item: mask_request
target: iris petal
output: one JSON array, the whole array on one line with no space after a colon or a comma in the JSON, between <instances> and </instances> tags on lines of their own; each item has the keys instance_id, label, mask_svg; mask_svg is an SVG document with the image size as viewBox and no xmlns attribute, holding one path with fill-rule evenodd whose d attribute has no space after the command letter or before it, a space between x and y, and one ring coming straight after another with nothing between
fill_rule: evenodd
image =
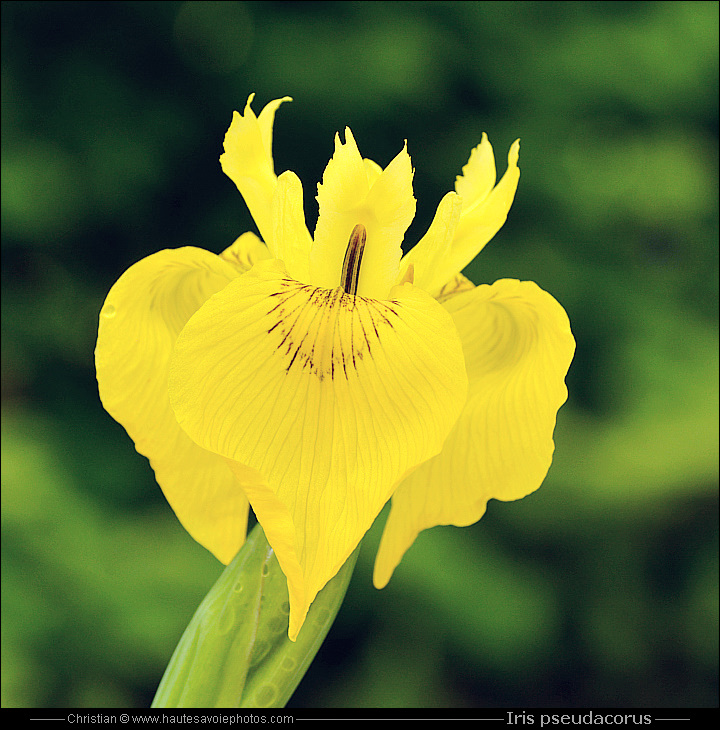
<instances>
[{"instance_id":1,"label":"iris petal","mask_svg":"<svg viewBox=\"0 0 720 730\"><path fill-rule=\"evenodd\" d=\"M238 270L227 261L205 250L189 247L161 251L142 260L126 271L111 289L101 311L98 339L95 354L100 397L105 408L127 431L139 452L148 458L166 498L188 532L226 564L230 561L244 541L247 520L248 502L227 464L219 457L193 443L178 425L168 400L167 389L168 364L178 334L192 314L213 294L222 289L238 275ZM240 256L241 245L236 242L233 249Z\"/></svg>"},{"instance_id":2,"label":"iris petal","mask_svg":"<svg viewBox=\"0 0 720 730\"><path fill-rule=\"evenodd\" d=\"M171 401L179 422L196 443L235 462L235 469L287 577L291 602L290 636L295 636L315 595L347 559L393 491L393 486L418 464L438 453L464 403L467 385L461 343L447 310L411 283L393 288L387 302L351 296L341 290L308 286L291 279L280 261L263 261L209 300L189 321L177 341L169 381Z\"/></svg>"},{"instance_id":3,"label":"iris petal","mask_svg":"<svg viewBox=\"0 0 720 730\"><path fill-rule=\"evenodd\" d=\"M358 287L358 295L379 299L386 299L390 288L397 283L403 236L415 214L415 201L412 188L413 169L407 150L403 149L381 173L377 164L362 159L351 131L347 128L345 144L336 136L335 151L324 172L322 184L318 186L319 215L310 262L310 283L327 288L337 287L350 234L357 224L362 224L368 233Z\"/></svg>"},{"instance_id":4,"label":"iris petal","mask_svg":"<svg viewBox=\"0 0 720 730\"><path fill-rule=\"evenodd\" d=\"M261 235L273 253L273 228L271 210L277 179L275 175L272 153L272 132L275 113L280 104L291 99L287 97L273 101L266 105L257 117L250 106L255 95L250 95L243 114L234 111L232 122L225 136L224 143L224 153L220 158L222 169L233 181L242 195L259 230Z\"/></svg>"},{"instance_id":5,"label":"iris petal","mask_svg":"<svg viewBox=\"0 0 720 730\"><path fill-rule=\"evenodd\" d=\"M483 133L481 143L472 150L468 163L462 168L462 175L456 178L455 189L464 201L464 209L465 215L484 201L496 184L496 169L493 149L485 133Z\"/></svg>"},{"instance_id":6,"label":"iris petal","mask_svg":"<svg viewBox=\"0 0 720 730\"><path fill-rule=\"evenodd\" d=\"M414 283L432 294L436 294L437 285L434 284L438 267L442 267L444 262L449 255L450 249L460 217L463 206L463 200L457 193L451 192L445 195L438 206L436 213L429 229L423 237L402 259L400 265L400 270L403 274L411 263L414 267Z\"/></svg>"},{"instance_id":7,"label":"iris petal","mask_svg":"<svg viewBox=\"0 0 720 730\"><path fill-rule=\"evenodd\" d=\"M516 192L520 174L518 166L519 141L513 142L508 155L508 168L498 184L492 188L495 178L495 167L492 149L484 134L483 141L471 154L469 162L463 169L464 174L456 180L456 190L462 201L462 207L453 232L453 238L442 254L438 254L436 239L428 233L418 244L418 253L409 252L408 256L413 255L427 265L415 268L428 273L423 275L422 287L434 294L470 263L505 223ZM450 198L446 195L440 205L451 206ZM442 213L438 208L438 216Z\"/></svg>"},{"instance_id":8,"label":"iris petal","mask_svg":"<svg viewBox=\"0 0 720 730\"><path fill-rule=\"evenodd\" d=\"M451 314L462 339L469 381L468 400L440 455L420 466L396 489L376 561L374 583L384 587L401 558L421 530L440 524L469 525L483 517L488 499L519 500L539 487L549 469L554 448L552 437L558 410L568 397L564 379L573 356L575 345L566 313L556 300L533 283L502 279L492 285L468 289L466 279L443 304Z\"/></svg>"},{"instance_id":9,"label":"iris petal","mask_svg":"<svg viewBox=\"0 0 720 730\"><path fill-rule=\"evenodd\" d=\"M511 145L508 155L508 166L506 172L496 186L485 196L481 196L473 189L474 185L480 185L484 183L481 176L469 178L470 196L471 205L464 202L463 208L451 247L451 254L441 278L446 281L453 275L463 270L495 235L504 224L513 202L519 181L520 173L518 166L519 148L519 139ZM458 180L455 188L464 189Z\"/></svg>"},{"instance_id":10,"label":"iris petal","mask_svg":"<svg viewBox=\"0 0 720 730\"><path fill-rule=\"evenodd\" d=\"M306 227L303 206L303 191L301 182L295 173L288 170L278 177L278 181L273 200L273 239L277 258L284 262L292 277L302 281L308 281L309 273L309 257L312 244L312 239Z\"/></svg>"},{"instance_id":11,"label":"iris petal","mask_svg":"<svg viewBox=\"0 0 720 730\"><path fill-rule=\"evenodd\" d=\"M220 258L231 263L237 269L238 273L243 273L251 268L256 263L261 260L267 259L272 257L266 245L252 232L246 232L236 239L234 243L219 254Z\"/></svg>"}]
</instances>

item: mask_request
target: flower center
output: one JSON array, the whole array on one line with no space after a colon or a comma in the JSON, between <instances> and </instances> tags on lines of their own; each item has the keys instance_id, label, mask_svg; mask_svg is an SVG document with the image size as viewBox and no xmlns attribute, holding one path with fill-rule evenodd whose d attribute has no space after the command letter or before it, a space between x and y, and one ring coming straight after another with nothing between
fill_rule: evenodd
<instances>
[{"instance_id":1,"label":"flower center","mask_svg":"<svg viewBox=\"0 0 720 730\"><path fill-rule=\"evenodd\" d=\"M351 233L343 264L341 279L341 286L346 294L356 295L357 291L361 261L366 241L366 228L361 224L357 224Z\"/></svg>"}]
</instances>

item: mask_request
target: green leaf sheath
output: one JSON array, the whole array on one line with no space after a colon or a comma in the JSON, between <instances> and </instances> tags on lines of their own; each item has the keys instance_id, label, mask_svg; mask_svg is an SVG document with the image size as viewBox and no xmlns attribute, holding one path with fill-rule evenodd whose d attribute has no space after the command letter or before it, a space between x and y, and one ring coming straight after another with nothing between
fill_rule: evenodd
<instances>
[{"instance_id":1,"label":"green leaf sheath","mask_svg":"<svg viewBox=\"0 0 720 730\"><path fill-rule=\"evenodd\" d=\"M152 707L197 707L202 708L283 707L297 687L322 643L343 601L359 551L359 546L338 573L319 593L295 642L288 639L289 604L286 580L260 526L256 525L241 550L227 567L201 604L184 633L170 661L157 691Z\"/></svg>"}]
</instances>

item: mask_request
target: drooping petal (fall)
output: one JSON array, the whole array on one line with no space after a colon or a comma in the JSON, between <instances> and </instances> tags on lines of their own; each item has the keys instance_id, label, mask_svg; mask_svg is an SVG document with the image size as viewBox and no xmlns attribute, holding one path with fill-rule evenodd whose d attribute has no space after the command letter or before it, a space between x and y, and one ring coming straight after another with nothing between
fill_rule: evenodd
<instances>
[{"instance_id":1,"label":"drooping petal (fall)","mask_svg":"<svg viewBox=\"0 0 720 730\"><path fill-rule=\"evenodd\" d=\"M419 285L434 294L470 263L499 230L505 222L516 192L520 174L518 166L519 140L513 143L508 154L508 168L498 184L494 186L496 173L493 152L487 137L483 135L482 143L472 151L469 161L456 181L456 192L463 204L456 222L451 219L458 201L448 195L442 200L431 228L426 235L406 256L401 264L401 270L407 261L414 261ZM454 226L452 241L448 244L443 237L451 222Z\"/></svg>"},{"instance_id":2,"label":"drooping petal (fall)","mask_svg":"<svg viewBox=\"0 0 720 730\"><path fill-rule=\"evenodd\" d=\"M222 169L235 184L243 197L262 237L274 255L276 255L273 245L272 203L277 181L272 154L272 132L275 114L281 103L292 100L289 96L269 102L257 117L250 107L255 94L250 94L243 115L236 111L224 140L224 153L220 158Z\"/></svg>"},{"instance_id":3,"label":"drooping petal (fall)","mask_svg":"<svg viewBox=\"0 0 720 730\"><path fill-rule=\"evenodd\" d=\"M415 214L415 201L412 188L413 173L410 158L405 148L378 174L379 166L368 160L363 160L350 130L346 128L346 142L342 143L338 135L335 142L335 152L324 173L322 184L318 186L319 215L310 261L310 283L329 289L338 285L350 234L358 223L367 230L367 239L357 291L359 295L379 299L386 299L390 288L397 283L403 237Z\"/></svg>"},{"instance_id":4,"label":"drooping petal (fall)","mask_svg":"<svg viewBox=\"0 0 720 730\"><path fill-rule=\"evenodd\" d=\"M568 396L564 380L576 347L563 306L532 282L501 280L490 286L471 287L464 277L458 277L456 292L442 302L450 313L462 339L469 382L468 400L441 453L416 469L396 490L376 561L374 583L384 587L401 558L421 530L440 524L469 525L483 517L488 499L519 500L539 487L549 469L554 448L553 435L557 412Z\"/></svg>"},{"instance_id":5,"label":"drooping petal (fall)","mask_svg":"<svg viewBox=\"0 0 720 730\"><path fill-rule=\"evenodd\" d=\"M237 267L222 258L202 249L188 247L158 252L138 262L125 272L111 289L101 310L98 338L95 355L100 397L105 408L127 431L139 452L148 458L166 498L187 531L225 563L229 562L243 543L247 524L248 502L231 470L222 458L194 443L179 426L168 401L167 382L170 357L178 335L187 321L210 296L221 290L240 273ZM231 249L240 257L243 244L236 242Z\"/></svg>"},{"instance_id":6,"label":"drooping petal (fall)","mask_svg":"<svg viewBox=\"0 0 720 730\"><path fill-rule=\"evenodd\" d=\"M169 377L170 399L179 423L196 443L235 462L237 473L287 577L291 603L290 636L295 636L315 595L346 560L390 496L396 483L418 464L439 452L465 400L467 384L461 343L449 314L437 301L409 283L392 288L386 301L345 294L340 287L322 289L292 280L279 260L263 261L208 300L188 322L177 340Z\"/></svg>"}]
</instances>

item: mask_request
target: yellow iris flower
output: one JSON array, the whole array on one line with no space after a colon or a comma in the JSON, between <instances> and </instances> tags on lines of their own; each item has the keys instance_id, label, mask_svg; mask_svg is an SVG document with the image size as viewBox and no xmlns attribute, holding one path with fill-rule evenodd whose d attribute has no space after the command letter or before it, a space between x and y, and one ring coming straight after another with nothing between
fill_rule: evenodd
<instances>
[{"instance_id":1,"label":"yellow iris flower","mask_svg":"<svg viewBox=\"0 0 720 730\"><path fill-rule=\"evenodd\" d=\"M242 115L236 112L225 138L221 166L242 193L263 239L247 232L219 256L195 247L159 251L130 267L112 288L101 310L96 359L100 396L107 411L122 424L150 464L172 508L191 536L228 564L244 542L250 503L287 579L290 601L289 638L295 638L317 593L346 561L388 500L393 501L376 560L374 583L382 588L419 531L438 524L469 525L483 516L488 499L515 500L539 488L551 464L556 413L567 397L564 379L575 349L567 315L557 301L533 283L507 279L476 287L460 273L504 224L518 184L518 141L510 148L507 171L497 185L493 151L485 134L438 210L426 235L403 257L400 243L415 213L410 156L404 148L385 169L362 156L349 129L339 138L318 190L319 216L313 237L306 228L301 183L293 171L275 175L271 147L275 111L286 98L270 102L257 117L251 108L252 95Z\"/></svg>"}]
</instances>

